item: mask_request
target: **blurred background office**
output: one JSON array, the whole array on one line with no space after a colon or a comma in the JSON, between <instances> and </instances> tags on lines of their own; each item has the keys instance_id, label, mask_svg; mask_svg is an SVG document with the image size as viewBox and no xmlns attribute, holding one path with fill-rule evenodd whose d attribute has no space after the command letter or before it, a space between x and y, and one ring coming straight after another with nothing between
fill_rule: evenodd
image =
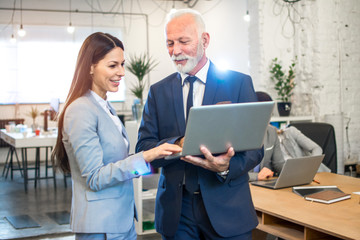
<instances>
[{"instance_id":1,"label":"blurred background office","mask_svg":"<svg viewBox=\"0 0 360 240\"><path fill-rule=\"evenodd\" d=\"M146 53L159 63L145 78L148 82L142 96L146 97L149 84L155 83L174 70L169 61L164 61L168 58L164 43L163 25L166 14L173 8L194 8L203 14L212 37L208 55L218 65L224 68L237 70L251 75L254 81L255 89L268 92L275 98L276 94L270 78L269 67L272 59L279 58L285 67L291 64L291 60L297 57L295 87L291 99L292 105L291 116L312 116L314 121L327 122L333 125L336 133L338 161L338 173L344 173L344 163L359 162L360 140L359 132L360 124L360 108L356 101L360 92L359 71L360 19L360 2L356 0L297 0L293 1L275 0L181 0L124 0L120 1L112 0L97 1L93 0L46 1L40 0L16 0L10 1L0 0L0 86L0 119L24 118L27 126L32 125L31 108L36 107L42 114L49 105L50 100L55 97L63 103L68 89L80 44L86 36L95 31L111 32L125 42L127 57ZM124 115L126 120L132 118L131 108L136 98L131 92L131 88L136 82L136 77L129 72L122 84L122 91L110 97L114 102L119 114ZM38 116L36 120L39 125L43 124L42 116ZM49 126L55 126L56 122L50 121ZM27 31L24 36L19 30ZM1 150L2 155L7 153Z\"/></svg>"},{"instance_id":2,"label":"blurred background office","mask_svg":"<svg viewBox=\"0 0 360 240\"><path fill-rule=\"evenodd\" d=\"M30 127L34 125L43 129L45 123L43 114L59 99L61 110L70 86L77 55L81 44L86 37L96 31L108 32L122 40L125 46L126 61L130 62L133 56L149 55L157 64L145 77L145 88L141 95L146 100L147 92L151 84L155 83L174 71L165 46L164 25L166 14L174 8L193 8L202 14L207 24L207 30L212 37L210 46L207 50L207 56L218 66L252 75L255 90L269 93L275 101L280 101L271 78L270 65L275 58L281 63L283 72L287 73L294 59L296 59L294 84L296 83L290 98L291 112L288 117L279 117L278 111L274 109L273 118L275 123L295 124L302 121L328 123L335 128L337 165L331 168L342 175L351 169L350 175L355 171L354 166L360 163L360 107L356 100L359 99L360 87L359 77L360 73L360 1L354 0L139 0L0 0L0 125L3 129L10 119L16 119ZM67 205L71 194L60 182L56 193L50 184L40 184L47 191L35 191L32 187L27 195L23 192L22 179L19 173L13 182L8 179L1 182L7 189L1 200L2 204L1 213L12 208L12 202L15 207L26 206L25 210L38 208L28 203L35 203L36 194L45 194L44 201L57 201ZM138 82L138 77L128 71L119 92L108 96L123 121L133 120L135 116L132 110L134 103L139 103L139 96L135 96L131 91ZM0 166L2 167L8 153L8 147L0 147ZM55 128L57 123L49 118L47 123L49 128ZM58 209L68 210L68 206L53 205ZM68 200L55 200L62 195ZM129 137L136 142L136 133ZM14 188L13 183L21 185Z\"/></svg>"}]
</instances>

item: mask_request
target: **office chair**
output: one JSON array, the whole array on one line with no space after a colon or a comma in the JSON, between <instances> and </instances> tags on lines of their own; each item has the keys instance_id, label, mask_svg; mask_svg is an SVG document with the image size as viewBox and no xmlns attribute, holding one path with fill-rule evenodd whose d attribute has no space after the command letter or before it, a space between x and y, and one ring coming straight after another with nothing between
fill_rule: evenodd
<instances>
[{"instance_id":1,"label":"office chair","mask_svg":"<svg viewBox=\"0 0 360 240\"><path fill-rule=\"evenodd\" d=\"M290 125L295 127L299 130L306 136L308 137L316 143L322 148L325 155L323 162L326 166L330 168L332 173L337 173L337 151L334 127L331 124L318 122L302 122L300 123L291 123Z\"/></svg>"}]
</instances>

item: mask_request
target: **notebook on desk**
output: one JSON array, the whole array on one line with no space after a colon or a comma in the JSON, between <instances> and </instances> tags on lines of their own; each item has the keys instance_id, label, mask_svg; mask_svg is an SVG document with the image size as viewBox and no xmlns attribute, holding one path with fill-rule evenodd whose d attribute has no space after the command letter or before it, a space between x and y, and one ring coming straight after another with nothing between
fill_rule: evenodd
<instances>
[{"instance_id":1,"label":"notebook on desk","mask_svg":"<svg viewBox=\"0 0 360 240\"><path fill-rule=\"evenodd\" d=\"M272 111L274 106L274 102L250 102L248 103L220 104L216 105L209 105L196 107L192 107L190 111L187 124L182 152L168 156L165 159L169 160L179 158L183 156L190 155L196 156L201 155L200 146L206 146L212 154L217 154L226 152L231 145L234 148L235 152L249 150L258 149L262 147L266 129L269 123Z\"/></svg>"},{"instance_id":2,"label":"notebook on desk","mask_svg":"<svg viewBox=\"0 0 360 240\"><path fill-rule=\"evenodd\" d=\"M311 183L325 155L324 154L317 156L310 156L290 159L286 160L284 164L280 174L278 178L269 180L259 181L254 181L250 183L254 185L273 189L277 189L295 186L307 184Z\"/></svg>"}]
</instances>

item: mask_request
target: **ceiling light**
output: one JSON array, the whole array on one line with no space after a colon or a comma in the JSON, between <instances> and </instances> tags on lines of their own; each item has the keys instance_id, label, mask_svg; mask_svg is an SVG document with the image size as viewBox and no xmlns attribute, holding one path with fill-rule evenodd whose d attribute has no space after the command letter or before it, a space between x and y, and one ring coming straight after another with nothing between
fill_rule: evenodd
<instances>
[{"instance_id":1,"label":"ceiling light","mask_svg":"<svg viewBox=\"0 0 360 240\"><path fill-rule=\"evenodd\" d=\"M177 11L175 7L175 0L173 0L173 4L171 9L170 10L169 14L172 14Z\"/></svg>"},{"instance_id":2,"label":"ceiling light","mask_svg":"<svg viewBox=\"0 0 360 240\"><path fill-rule=\"evenodd\" d=\"M69 0L69 24L67 28L67 32L71 34L74 33L75 29L76 28L72 25L71 18L71 0Z\"/></svg>"},{"instance_id":3,"label":"ceiling light","mask_svg":"<svg viewBox=\"0 0 360 240\"><path fill-rule=\"evenodd\" d=\"M16 39L14 35L15 34L12 34L10 40L11 43L14 44L16 43Z\"/></svg>"},{"instance_id":4,"label":"ceiling light","mask_svg":"<svg viewBox=\"0 0 360 240\"><path fill-rule=\"evenodd\" d=\"M22 0L20 2L20 19L21 17L20 22L20 29L18 30L18 34L20 37L24 37L26 35L26 31L23 29L22 18Z\"/></svg>"},{"instance_id":5,"label":"ceiling light","mask_svg":"<svg viewBox=\"0 0 360 240\"><path fill-rule=\"evenodd\" d=\"M71 23L72 22L70 22L67 28L67 32L71 34L74 33L75 29L74 25L73 27Z\"/></svg>"},{"instance_id":6,"label":"ceiling light","mask_svg":"<svg viewBox=\"0 0 360 240\"><path fill-rule=\"evenodd\" d=\"M20 28L18 31L18 35L21 37L24 37L26 35L26 31L24 29L22 24L21 23Z\"/></svg>"},{"instance_id":7,"label":"ceiling light","mask_svg":"<svg viewBox=\"0 0 360 240\"><path fill-rule=\"evenodd\" d=\"M249 22L250 20L249 9L248 11L249 7L248 4L248 0L246 0L246 13L243 18L244 18L244 21Z\"/></svg>"},{"instance_id":8,"label":"ceiling light","mask_svg":"<svg viewBox=\"0 0 360 240\"><path fill-rule=\"evenodd\" d=\"M244 15L244 20L247 22L251 21L250 20L250 18L249 11L246 11L246 15Z\"/></svg>"}]
</instances>

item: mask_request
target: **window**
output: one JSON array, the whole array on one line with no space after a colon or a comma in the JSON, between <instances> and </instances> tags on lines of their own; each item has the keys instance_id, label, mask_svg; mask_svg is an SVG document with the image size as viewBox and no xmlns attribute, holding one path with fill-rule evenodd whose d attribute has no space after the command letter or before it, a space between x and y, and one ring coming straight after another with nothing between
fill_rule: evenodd
<instances>
[{"instance_id":1,"label":"window","mask_svg":"<svg viewBox=\"0 0 360 240\"><path fill-rule=\"evenodd\" d=\"M91 28L88 27L76 28L76 32L72 35L67 32L65 27L61 26L26 26L27 34L24 38L20 39L14 44L10 43L9 40L4 38L0 39L0 104L29 103L47 103L53 98L59 98L60 102L64 102L68 93L72 79L78 53L82 43L87 36L91 34ZM108 93L108 99L112 101L125 101L125 81L121 81L121 84L118 93ZM119 29L100 29L95 31L107 32L121 39Z\"/></svg>"}]
</instances>

